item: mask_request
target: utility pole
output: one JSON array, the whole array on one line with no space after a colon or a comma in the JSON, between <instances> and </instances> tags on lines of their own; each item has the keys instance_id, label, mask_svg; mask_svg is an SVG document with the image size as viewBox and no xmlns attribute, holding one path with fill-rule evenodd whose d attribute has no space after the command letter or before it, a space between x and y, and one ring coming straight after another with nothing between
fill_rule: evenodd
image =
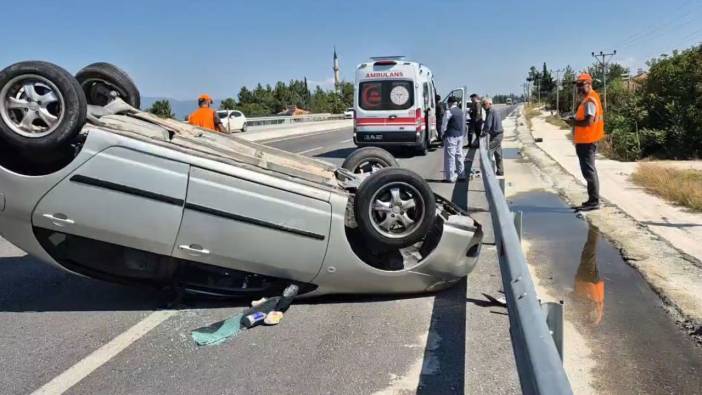
<instances>
[{"instance_id":1,"label":"utility pole","mask_svg":"<svg viewBox=\"0 0 702 395\"><path fill-rule=\"evenodd\" d=\"M557 78L556 79L556 116L560 115L559 106L559 100L560 80L560 73L564 70L562 69L557 69L559 70L555 70Z\"/></svg>"},{"instance_id":2,"label":"utility pole","mask_svg":"<svg viewBox=\"0 0 702 395\"><path fill-rule=\"evenodd\" d=\"M602 67L603 70L602 75L603 73L604 96L604 110L606 114L607 108L607 89L606 78L608 61L607 60L608 56L610 58L617 54L616 49L611 53L605 53L601 50L598 55L593 52L591 53L592 55Z\"/></svg>"}]
</instances>

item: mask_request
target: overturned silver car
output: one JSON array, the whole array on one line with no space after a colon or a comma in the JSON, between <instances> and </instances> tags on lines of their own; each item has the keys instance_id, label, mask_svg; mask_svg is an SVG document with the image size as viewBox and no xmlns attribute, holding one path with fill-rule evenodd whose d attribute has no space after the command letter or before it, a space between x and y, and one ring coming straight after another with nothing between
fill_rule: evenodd
<instances>
[{"instance_id":1,"label":"overturned silver car","mask_svg":"<svg viewBox=\"0 0 702 395\"><path fill-rule=\"evenodd\" d=\"M374 147L355 151L341 168L319 161L139 111L139 92L124 71L103 62L87 66L74 77L60 67L44 62L21 62L0 71L0 235L23 250L45 262L85 276L117 282L179 288L196 293L218 295L248 295L278 292L289 283L298 284L308 295L332 293L412 293L443 289L471 272L480 252L482 233L480 225L452 203L432 193L427 183L413 172L398 167L389 153Z\"/></svg>"}]
</instances>

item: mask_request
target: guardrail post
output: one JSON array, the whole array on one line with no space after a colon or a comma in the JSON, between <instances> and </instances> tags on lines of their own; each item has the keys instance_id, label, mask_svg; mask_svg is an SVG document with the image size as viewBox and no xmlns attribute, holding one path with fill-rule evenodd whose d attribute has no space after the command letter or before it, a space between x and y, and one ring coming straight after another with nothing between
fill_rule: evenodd
<instances>
[{"instance_id":1,"label":"guardrail post","mask_svg":"<svg viewBox=\"0 0 702 395\"><path fill-rule=\"evenodd\" d=\"M564 307L564 303L562 300L558 302L549 302L541 303L541 308L544 313L547 325L549 329L559 354L562 362L563 358L563 343L564 337L563 333Z\"/></svg>"},{"instance_id":2,"label":"guardrail post","mask_svg":"<svg viewBox=\"0 0 702 395\"><path fill-rule=\"evenodd\" d=\"M523 226L523 212L521 211L515 211L517 212L512 212L513 215L514 225L517 232L518 237L520 241L522 240Z\"/></svg>"}]
</instances>

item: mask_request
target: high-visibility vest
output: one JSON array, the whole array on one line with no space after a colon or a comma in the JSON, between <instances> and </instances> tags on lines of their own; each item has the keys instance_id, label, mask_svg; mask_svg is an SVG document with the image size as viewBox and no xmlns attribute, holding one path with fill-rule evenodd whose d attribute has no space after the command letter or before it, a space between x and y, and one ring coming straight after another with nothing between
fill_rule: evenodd
<instances>
[{"instance_id":1,"label":"high-visibility vest","mask_svg":"<svg viewBox=\"0 0 702 395\"><path fill-rule=\"evenodd\" d=\"M192 125L216 131L215 122L215 117L216 115L214 110L210 108L204 107L199 108L191 114L188 119L188 123Z\"/></svg>"},{"instance_id":2,"label":"high-visibility vest","mask_svg":"<svg viewBox=\"0 0 702 395\"><path fill-rule=\"evenodd\" d=\"M604 114L599 94L593 90L590 90L589 94L581 101L577 110L575 118L576 120L581 121L586 119L586 111L587 103L590 102L595 103L596 111L594 119L594 123L589 126L575 126L574 131L574 142L577 144L584 144L597 142L604 137Z\"/></svg>"}]
</instances>

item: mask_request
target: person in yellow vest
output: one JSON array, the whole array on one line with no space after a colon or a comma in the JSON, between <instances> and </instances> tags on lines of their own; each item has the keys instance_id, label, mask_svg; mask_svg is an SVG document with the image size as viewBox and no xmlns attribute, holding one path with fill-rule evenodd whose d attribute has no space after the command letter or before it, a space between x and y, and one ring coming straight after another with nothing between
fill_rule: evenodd
<instances>
[{"instance_id":1,"label":"person in yellow vest","mask_svg":"<svg viewBox=\"0 0 702 395\"><path fill-rule=\"evenodd\" d=\"M198 97L198 109L189 115L188 119L188 123L192 125L215 131L218 131L222 133L226 133L221 121L217 115L216 111L214 109L210 108L213 103L212 99L209 95L203 94Z\"/></svg>"},{"instance_id":2,"label":"person in yellow vest","mask_svg":"<svg viewBox=\"0 0 702 395\"><path fill-rule=\"evenodd\" d=\"M604 114L599 94L592 87L592 77L586 73L578 75L576 82L578 92L583 99L578 106L575 116L569 119L570 124L574 127L574 142L582 174L587 183L588 200L575 209L584 211L595 210L600 207L599 182L595 162L597 144L604 136Z\"/></svg>"}]
</instances>

